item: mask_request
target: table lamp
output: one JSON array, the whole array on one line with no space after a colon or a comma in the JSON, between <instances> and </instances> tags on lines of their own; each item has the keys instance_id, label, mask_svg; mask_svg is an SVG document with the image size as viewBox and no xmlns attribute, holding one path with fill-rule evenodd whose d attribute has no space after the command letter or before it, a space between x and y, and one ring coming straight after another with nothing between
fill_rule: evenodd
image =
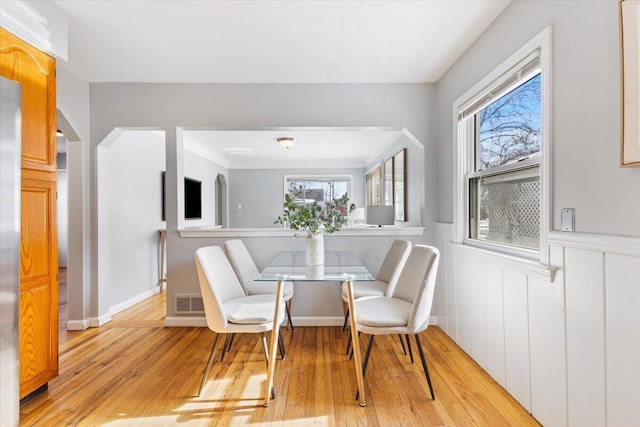
<instances>
[{"instance_id":1,"label":"table lamp","mask_svg":"<svg viewBox=\"0 0 640 427\"><path fill-rule=\"evenodd\" d=\"M366 213L366 220L367 224L376 225L380 227L384 225L394 225L395 213L394 206L367 206Z\"/></svg>"}]
</instances>

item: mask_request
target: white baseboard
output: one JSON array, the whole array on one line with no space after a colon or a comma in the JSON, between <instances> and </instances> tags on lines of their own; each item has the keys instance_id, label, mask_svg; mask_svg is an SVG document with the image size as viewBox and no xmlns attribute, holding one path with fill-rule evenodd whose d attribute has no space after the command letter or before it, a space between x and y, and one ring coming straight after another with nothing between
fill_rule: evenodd
<instances>
[{"instance_id":1,"label":"white baseboard","mask_svg":"<svg viewBox=\"0 0 640 427\"><path fill-rule=\"evenodd\" d=\"M88 319L89 325L89 327L98 327L107 323L111 320L111 315L108 313L98 317L91 317Z\"/></svg>"},{"instance_id":2,"label":"white baseboard","mask_svg":"<svg viewBox=\"0 0 640 427\"><path fill-rule=\"evenodd\" d=\"M344 317L328 316L323 317L303 316L295 316L291 318L295 327L318 326L343 326L344 322Z\"/></svg>"},{"instance_id":3,"label":"white baseboard","mask_svg":"<svg viewBox=\"0 0 640 427\"><path fill-rule=\"evenodd\" d=\"M165 327L207 327L206 318L203 316L194 317L196 316L175 316L171 317L166 315L165 320Z\"/></svg>"},{"instance_id":4,"label":"white baseboard","mask_svg":"<svg viewBox=\"0 0 640 427\"><path fill-rule=\"evenodd\" d=\"M71 320L67 322L67 326L66 329L69 330L85 330L90 327L89 320L90 319L86 319L82 320Z\"/></svg>"},{"instance_id":5,"label":"white baseboard","mask_svg":"<svg viewBox=\"0 0 640 427\"><path fill-rule=\"evenodd\" d=\"M292 319L294 326L342 326L345 318L339 317L293 317ZM165 319L165 327L207 327L206 318L203 316L195 317L197 316L167 316ZM282 322L284 327L286 322Z\"/></svg>"},{"instance_id":6,"label":"white baseboard","mask_svg":"<svg viewBox=\"0 0 640 427\"><path fill-rule=\"evenodd\" d=\"M327 317L295 316L292 319L294 326L307 327L332 326L343 326L344 322L344 318L335 316ZM196 317L176 316L171 317L167 316L165 319L165 327L207 327L205 316ZM429 323L431 325L438 325L437 316L431 316Z\"/></svg>"},{"instance_id":7,"label":"white baseboard","mask_svg":"<svg viewBox=\"0 0 640 427\"><path fill-rule=\"evenodd\" d=\"M154 288L144 292L132 298L114 306L109 309L109 315L112 316L140 302L156 294L160 291L159 287L154 287Z\"/></svg>"}]
</instances>

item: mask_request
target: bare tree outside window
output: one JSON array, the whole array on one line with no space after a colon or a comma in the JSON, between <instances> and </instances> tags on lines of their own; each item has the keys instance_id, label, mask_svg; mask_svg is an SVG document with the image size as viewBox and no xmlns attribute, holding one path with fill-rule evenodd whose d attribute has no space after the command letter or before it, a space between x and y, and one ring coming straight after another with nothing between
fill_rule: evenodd
<instances>
[{"instance_id":1,"label":"bare tree outside window","mask_svg":"<svg viewBox=\"0 0 640 427\"><path fill-rule=\"evenodd\" d=\"M309 204L316 202L322 207L327 203L347 195L349 190L349 178L293 178L287 180L287 191L294 201L294 203Z\"/></svg>"},{"instance_id":2,"label":"bare tree outside window","mask_svg":"<svg viewBox=\"0 0 640 427\"><path fill-rule=\"evenodd\" d=\"M480 141L479 171L485 169L525 158L540 151L541 143L541 75L540 73L492 103L478 113Z\"/></svg>"}]
</instances>

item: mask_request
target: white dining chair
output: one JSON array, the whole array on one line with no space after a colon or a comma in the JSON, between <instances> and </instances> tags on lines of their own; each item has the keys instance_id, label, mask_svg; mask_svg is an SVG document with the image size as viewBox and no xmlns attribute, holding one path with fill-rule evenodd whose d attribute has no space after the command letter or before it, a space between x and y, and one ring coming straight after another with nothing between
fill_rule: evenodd
<instances>
[{"instance_id":1,"label":"white dining chair","mask_svg":"<svg viewBox=\"0 0 640 427\"><path fill-rule=\"evenodd\" d=\"M400 273L409 255L411 248L411 241L397 239L393 242L386 255L376 275L375 281L357 282L353 282L353 287L354 299L371 296L389 296L394 290ZM348 301L348 296L346 284L344 282L341 288L342 292L342 299L346 305ZM347 308L343 326L343 331L345 331L348 323L349 312ZM406 355L406 350L401 335L400 340L404 354ZM351 342L350 336L345 353L349 353Z\"/></svg>"},{"instance_id":2,"label":"white dining chair","mask_svg":"<svg viewBox=\"0 0 640 427\"><path fill-rule=\"evenodd\" d=\"M370 335L363 363L363 377L366 370L375 335L398 334L403 334L407 337L413 334L417 346L432 399L435 401L435 397L422 345L418 335L428 328L432 305L439 258L439 253L436 248L423 245L416 245L412 250L401 272L394 290L390 296L381 296L365 297L355 300L354 308L356 328L358 332Z\"/></svg>"},{"instance_id":3,"label":"white dining chair","mask_svg":"<svg viewBox=\"0 0 640 427\"><path fill-rule=\"evenodd\" d=\"M268 355L265 332L272 330L275 310L275 294L247 295L244 290L221 247L217 246L200 247L195 254L195 260L208 329L217 332L198 392L198 397L203 388L213 363L215 353L220 337L226 334L249 333L261 333L267 365L276 361L268 361ZM284 309L278 313L278 325L284 318ZM284 355L282 346L280 341L280 352ZM272 396L276 393L272 390Z\"/></svg>"},{"instance_id":4,"label":"white dining chair","mask_svg":"<svg viewBox=\"0 0 640 427\"><path fill-rule=\"evenodd\" d=\"M276 290L276 282L255 281L254 279L258 276L259 272L253 259L242 240L236 239L225 241L224 246L228 258L247 295L275 294ZM283 285L283 298L288 321L293 332L294 328L291 318L290 311L290 306L294 293L294 284L290 281L285 281Z\"/></svg>"},{"instance_id":5,"label":"white dining chair","mask_svg":"<svg viewBox=\"0 0 640 427\"><path fill-rule=\"evenodd\" d=\"M397 239L393 242L386 255L377 273L374 281L356 282L352 283L354 299L370 296L378 296L391 295L396 285L400 273L409 255L411 248L411 241ZM346 284L344 282L341 288L342 292L342 298L345 303L348 302L348 296ZM346 328L348 317L348 312L346 312L343 330Z\"/></svg>"}]
</instances>

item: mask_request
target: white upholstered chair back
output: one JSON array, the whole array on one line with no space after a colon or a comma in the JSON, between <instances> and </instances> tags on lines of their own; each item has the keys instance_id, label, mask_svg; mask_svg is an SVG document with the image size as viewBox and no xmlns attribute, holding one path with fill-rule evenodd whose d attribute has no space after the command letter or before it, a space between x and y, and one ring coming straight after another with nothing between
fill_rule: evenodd
<instances>
[{"instance_id":1,"label":"white upholstered chair back","mask_svg":"<svg viewBox=\"0 0 640 427\"><path fill-rule=\"evenodd\" d=\"M254 280L259 274L257 267L242 240L235 239L225 241L224 245L226 253L230 262L246 293L248 293L245 284Z\"/></svg>"},{"instance_id":2,"label":"white upholstered chair back","mask_svg":"<svg viewBox=\"0 0 640 427\"><path fill-rule=\"evenodd\" d=\"M221 247L217 246L200 247L195 254L195 259L206 318L208 327L215 332L223 332L227 325L227 317L223 307L224 303L230 300L243 297L246 295L242 286Z\"/></svg>"},{"instance_id":3,"label":"white upholstered chair back","mask_svg":"<svg viewBox=\"0 0 640 427\"><path fill-rule=\"evenodd\" d=\"M437 248L424 245L416 245L411 251L402 271L399 276L397 284L391 296L412 303L412 307L409 316L407 327L407 333L412 334L416 334L425 330L428 325L432 306L439 259L439 252Z\"/></svg>"},{"instance_id":4,"label":"white upholstered chair back","mask_svg":"<svg viewBox=\"0 0 640 427\"><path fill-rule=\"evenodd\" d=\"M376 276L376 280L388 284L385 294L387 296L392 295L402 269L409 255L411 247L411 242L404 240L395 240L392 244L385 257Z\"/></svg>"}]
</instances>

